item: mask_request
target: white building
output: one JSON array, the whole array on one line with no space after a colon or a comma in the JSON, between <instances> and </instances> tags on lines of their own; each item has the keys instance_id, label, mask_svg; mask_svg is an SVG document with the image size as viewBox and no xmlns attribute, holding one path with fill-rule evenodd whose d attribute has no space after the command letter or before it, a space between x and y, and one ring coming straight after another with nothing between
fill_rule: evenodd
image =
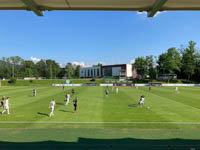
<instances>
[{"instance_id":1,"label":"white building","mask_svg":"<svg viewBox=\"0 0 200 150\"><path fill-rule=\"evenodd\" d=\"M133 77L133 73L132 66L131 64L120 64L118 65L108 65L100 67L101 66L95 67L89 67L81 68L80 71L80 78L94 78L107 77L111 77L128 78Z\"/></svg>"},{"instance_id":2,"label":"white building","mask_svg":"<svg viewBox=\"0 0 200 150\"><path fill-rule=\"evenodd\" d=\"M124 77L129 78L133 76L133 74L132 65L130 64L119 64L117 65L112 65L102 66L102 76L105 77L122 77L126 78Z\"/></svg>"},{"instance_id":3,"label":"white building","mask_svg":"<svg viewBox=\"0 0 200 150\"><path fill-rule=\"evenodd\" d=\"M101 67L99 66L95 67L88 67L80 68L80 78L100 78L102 76L101 73Z\"/></svg>"}]
</instances>

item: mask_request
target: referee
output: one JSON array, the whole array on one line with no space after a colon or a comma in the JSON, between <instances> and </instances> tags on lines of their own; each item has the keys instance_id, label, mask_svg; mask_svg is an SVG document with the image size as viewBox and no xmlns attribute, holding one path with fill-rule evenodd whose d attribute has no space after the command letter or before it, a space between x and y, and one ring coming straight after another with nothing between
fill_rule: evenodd
<instances>
[{"instance_id":1,"label":"referee","mask_svg":"<svg viewBox=\"0 0 200 150\"><path fill-rule=\"evenodd\" d=\"M76 97L73 101L74 109L74 113L76 113L77 107L78 98Z\"/></svg>"},{"instance_id":2,"label":"referee","mask_svg":"<svg viewBox=\"0 0 200 150\"><path fill-rule=\"evenodd\" d=\"M72 96L74 96L75 92L74 88L73 90L72 88Z\"/></svg>"}]
</instances>

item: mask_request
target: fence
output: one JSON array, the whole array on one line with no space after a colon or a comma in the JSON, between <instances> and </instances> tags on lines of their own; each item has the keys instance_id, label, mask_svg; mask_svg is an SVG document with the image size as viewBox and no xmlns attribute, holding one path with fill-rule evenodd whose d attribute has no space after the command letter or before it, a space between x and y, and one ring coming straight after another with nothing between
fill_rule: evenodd
<instances>
[{"instance_id":1,"label":"fence","mask_svg":"<svg viewBox=\"0 0 200 150\"><path fill-rule=\"evenodd\" d=\"M87 85L90 86L100 86L105 87L109 86L107 87L116 86L133 86L131 87L136 86L140 87L145 86L149 86L149 84L98 84L100 85L96 84L92 84L94 85ZM162 87L177 87L175 86L180 87L200 87L200 84L161 84ZM71 86L76 86L78 87L83 86L88 86L85 84L52 84L52 86L56 87Z\"/></svg>"}]
</instances>

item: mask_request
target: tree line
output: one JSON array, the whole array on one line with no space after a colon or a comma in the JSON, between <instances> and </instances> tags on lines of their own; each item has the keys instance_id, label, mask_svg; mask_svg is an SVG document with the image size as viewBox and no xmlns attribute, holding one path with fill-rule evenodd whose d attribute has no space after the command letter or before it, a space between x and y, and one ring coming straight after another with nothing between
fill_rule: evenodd
<instances>
[{"instance_id":1,"label":"tree line","mask_svg":"<svg viewBox=\"0 0 200 150\"><path fill-rule=\"evenodd\" d=\"M196 47L196 43L193 41L189 41L188 46L182 46L178 49L174 47L170 48L164 53L161 54L157 57L153 56L139 57L135 59L135 63L133 65L136 69L138 74L144 78L148 76L149 76L150 79L155 79L157 74L175 74L177 75L179 79L198 80L200 77L200 53Z\"/></svg>"},{"instance_id":2,"label":"tree line","mask_svg":"<svg viewBox=\"0 0 200 150\"><path fill-rule=\"evenodd\" d=\"M7 78L5 79L16 78L34 77L38 78L40 77L48 79L64 78L62 77L69 78L79 78L80 66L78 65L74 65L71 63L67 63L67 64L64 68L62 67L54 60L49 59L47 60L42 59L36 63L30 60L25 60L22 58L18 56L12 56L12 57L5 58L7 57L2 57L0 61L0 78Z\"/></svg>"},{"instance_id":3,"label":"tree line","mask_svg":"<svg viewBox=\"0 0 200 150\"><path fill-rule=\"evenodd\" d=\"M165 52L156 57L157 56L153 56L139 57L135 59L135 63L133 65L136 69L138 74L143 78L149 77L151 79L156 79L156 75L161 74L176 74L179 79L183 79L196 80L200 79L200 53L196 47L196 43L193 41L189 41L188 45L184 47L176 48L174 47L170 48ZM36 77L37 78L42 77L47 79L66 78L79 78L80 70L80 65L73 65L72 63L68 63L64 68L62 67L54 60L49 59L47 60L42 59L36 63L30 60L25 60L18 56L7 57L2 57L0 60L0 78L7 78L5 79L14 78ZM102 66L99 63L98 66Z\"/></svg>"}]
</instances>

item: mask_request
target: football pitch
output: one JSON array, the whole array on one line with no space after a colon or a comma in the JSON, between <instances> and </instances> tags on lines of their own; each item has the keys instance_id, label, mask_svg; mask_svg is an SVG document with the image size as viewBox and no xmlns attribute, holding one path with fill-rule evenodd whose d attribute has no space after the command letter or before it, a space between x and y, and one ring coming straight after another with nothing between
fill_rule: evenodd
<instances>
[{"instance_id":1,"label":"football pitch","mask_svg":"<svg viewBox=\"0 0 200 150\"><path fill-rule=\"evenodd\" d=\"M174 87L153 87L151 91L146 87L140 87L137 89L134 87L119 87L119 92L118 94L109 87L109 96L105 98L105 87L74 87L76 95L70 98L70 104L65 107L65 96L66 92L71 92L72 87L65 87L64 91L61 87L40 86L34 87L29 86L25 87L6 87L0 88L0 96L10 96L10 115L4 114L0 116L0 146L5 149L10 149L14 147L17 149L25 148L34 149L38 148L45 149L61 149L65 148L74 149L133 149L139 149L143 148L154 149L188 149L192 147L199 148L200 142L200 87L180 87L178 93L174 92ZM56 100L55 115L51 118L48 116L50 112L48 105L54 97ZM77 113L73 113L73 98L78 97L78 102ZM145 96L145 104L142 108L137 106L141 95ZM32 93L33 88L37 88L37 96L33 98ZM0 112L4 109L0 108Z\"/></svg>"}]
</instances>

